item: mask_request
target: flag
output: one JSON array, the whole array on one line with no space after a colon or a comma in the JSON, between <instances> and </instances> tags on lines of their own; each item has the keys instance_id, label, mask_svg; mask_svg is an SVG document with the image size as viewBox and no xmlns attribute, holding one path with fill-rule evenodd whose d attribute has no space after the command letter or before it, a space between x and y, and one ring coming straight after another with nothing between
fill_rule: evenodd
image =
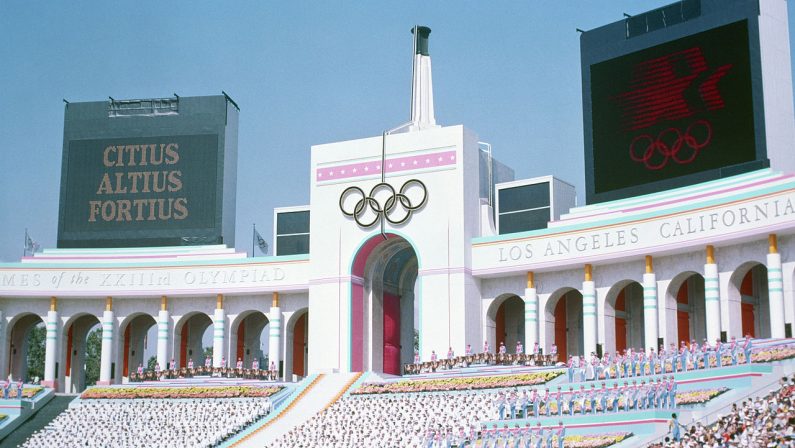
<instances>
[{"instance_id":1,"label":"flag","mask_svg":"<svg viewBox=\"0 0 795 448\"><path fill-rule=\"evenodd\" d=\"M25 236L24 249L25 253L29 252L32 254L39 250L40 246L38 243L33 240L32 239L28 233L27 228L25 231Z\"/></svg>"},{"instance_id":2,"label":"flag","mask_svg":"<svg viewBox=\"0 0 795 448\"><path fill-rule=\"evenodd\" d=\"M267 254L269 249L268 244L261 236L258 231L254 228L254 236L257 245L264 254Z\"/></svg>"}]
</instances>

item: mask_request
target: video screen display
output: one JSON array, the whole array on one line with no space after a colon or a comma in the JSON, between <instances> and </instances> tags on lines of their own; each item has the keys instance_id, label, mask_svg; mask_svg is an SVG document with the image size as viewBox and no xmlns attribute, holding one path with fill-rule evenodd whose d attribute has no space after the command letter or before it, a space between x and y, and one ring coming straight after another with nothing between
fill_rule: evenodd
<instances>
[{"instance_id":1,"label":"video screen display","mask_svg":"<svg viewBox=\"0 0 795 448\"><path fill-rule=\"evenodd\" d=\"M593 178L594 194L599 194L756 160L756 155L748 23L743 20L592 65L590 69L591 83L593 146Z\"/></svg>"},{"instance_id":2,"label":"video screen display","mask_svg":"<svg viewBox=\"0 0 795 448\"><path fill-rule=\"evenodd\" d=\"M213 229L215 225L218 158L218 134L73 140L68 143L66 178L62 180L66 192L63 222L63 230L68 239L89 240L100 236L104 239L124 238L134 234L144 237L179 238L185 229Z\"/></svg>"}]
</instances>

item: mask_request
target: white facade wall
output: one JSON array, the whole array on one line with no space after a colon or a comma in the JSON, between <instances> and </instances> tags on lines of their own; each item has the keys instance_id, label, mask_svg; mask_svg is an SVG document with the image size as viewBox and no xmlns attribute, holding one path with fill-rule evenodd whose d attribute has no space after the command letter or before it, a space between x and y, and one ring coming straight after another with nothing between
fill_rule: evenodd
<instances>
[{"instance_id":1,"label":"white facade wall","mask_svg":"<svg viewBox=\"0 0 795 448\"><path fill-rule=\"evenodd\" d=\"M231 366L236 355L238 324L248 313L261 312L271 321L279 319L267 346L281 362L284 377L292 379L294 324L308 310L308 372L350 371L354 349L361 352L365 369L383 369L382 279L374 278L397 251L410 247L416 257L416 281L410 286L415 261L411 258L397 283L385 289L405 296L404 307L414 302L421 357L427 360L433 350L442 358L449 346L460 355L468 343L478 352L486 341L496 350L495 319L499 306L510 296L528 299L527 272L533 272L537 311L536 327L525 326L525 348L530 351L535 340L548 352L555 336L554 309L561 297L570 291L574 297L566 315L571 349L577 352L601 347L606 352L615 350L615 299L620 290L630 284L657 286L645 306L656 306L656 331L649 330L638 309L637 290L627 305L628 341L648 347L656 344L655 335L667 345L677 341L677 291L685 281L692 292L690 336L742 336L739 284L749 269L769 264L768 234L776 234L782 274L783 324L795 323L795 181L769 170L617 202L575 208L544 230L510 235L481 235L481 226L490 210L481 206L477 138L462 125L387 136L386 163L410 165L387 175L385 180L398 189L409 179L420 179L427 188L427 203L401 225L386 224L384 230L401 245L376 247L362 269L364 279L354 272L354 259L370 238L381 238L379 225L364 229L339 209L340 196L347 187L357 186L368 192L380 179L379 172L341 176L343 170L379 167L383 140L379 137L312 147L310 202L311 221L310 256L246 258L225 248L202 248L212 254L193 262L169 260L135 264L124 259L124 251L97 250L92 254L118 257L99 266L91 263L92 252L78 257L68 250L49 250L46 254L63 260L40 262L35 259L0 267L0 377L8 374L12 328L27 314L48 320L51 296L57 297L55 339L50 358L58 365L58 388L67 388L65 366L68 327L85 315L102 322L107 297L113 297L112 382L122 382L124 328L137 316L151 316L151 323L167 317L157 358L179 361L182 326L193 315L204 315L212 325L218 294L223 295L222 322L216 333L223 338L222 352ZM707 245L714 245L718 300L710 305L718 312L707 312L704 282ZM352 290L362 284L364 292L363 346L352 346ZM587 322L581 309L583 293L593 288L596 316ZM401 345L409 345L409 310L403 310ZM584 281L584 264L593 265L593 284ZM653 276L646 275L646 255L653 256ZM768 282L757 281L759 294L766 294ZM273 292L279 293L279 307L272 307ZM402 361L410 356L411 349L401 348ZM167 297L166 311L161 310L162 295ZM772 314L761 303L758 312ZM338 178L328 180L332 170Z\"/></svg>"}]
</instances>

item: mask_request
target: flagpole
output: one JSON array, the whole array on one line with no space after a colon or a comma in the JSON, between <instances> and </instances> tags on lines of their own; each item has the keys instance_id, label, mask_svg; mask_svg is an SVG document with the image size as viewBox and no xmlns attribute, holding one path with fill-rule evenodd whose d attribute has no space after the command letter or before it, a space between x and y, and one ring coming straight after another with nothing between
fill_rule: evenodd
<instances>
[{"instance_id":1,"label":"flagpole","mask_svg":"<svg viewBox=\"0 0 795 448\"><path fill-rule=\"evenodd\" d=\"M253 223L252 242L252 259L255 255L255 241L256 229L256 225L257 224Z\"/></svg>"},{"instance_id":2,"label":"flagpole","mask_svg":"<svg viewBox=\"0 0 795 448\"><path fill-rule=\"evenodd\" d=\"M23 258L26 256L27 252L27 246L28 234L28 230L29 229L25 228L25 238L23 244Z\"/></svg>"}]
</instances>

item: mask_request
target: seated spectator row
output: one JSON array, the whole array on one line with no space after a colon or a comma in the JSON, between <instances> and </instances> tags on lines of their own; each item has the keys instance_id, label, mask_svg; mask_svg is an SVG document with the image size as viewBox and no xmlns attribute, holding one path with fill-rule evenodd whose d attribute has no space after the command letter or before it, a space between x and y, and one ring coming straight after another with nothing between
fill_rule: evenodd
<instances>
[{"instance_id":1,"label":"seated spectator row","mask_svg":"<svg viewBox=\"0 0 795 448\"><path fill-rule=\"evenodd\" d=\"M512 365L535 366L553 366L557 364L558 358L557 354L549 354L545 355L539 354L507 354L481 353L479 354L449 358L445 359L404 365L404 375L410 375L428 373L444 370L469 367L473 365L503 365L507 366Z\"/></svg>"},{"instance_id":2,"label":"seated spectator row","mask_svg":"<svg viewBox=\"0 0 795 448\"><path fill-rule=\"evenodd\" d=\"M126 400L85 400L63 412L44 428L31 436L21 447L193 447L214 447L268 413L272 409L268 398L238 398L233 399L204 399L182 400L152 399Z\"/></svg>"},{"instance_id":3,"label":"seated spectator row","mask_svg":"<svg viewBox=\"0 0 795 448\"><path fill-rule=\"evenodd\" d=\"M315 447L428 447L437 438L446 440L462 432L467 434L480 432L480 422L486 420L496 420L498 416L496 408L492 405L493 393L434 393L428 394L373 395L343 397L328 408L290 431L269 446L274 448Z\"/></svg>"},{"instance_id":4,"label":"seated spectator row","mask_svg":"<svg viewBox=\"0 0 795 448\"><path fill-rule=\"evenodd\" d=\"M524 390L520 393L516 390L498 393L493 402L500 419L528 418L543 415L561 415L565 413L569 415L613 411L611 412L660 408L672 408L677 406L677 385L673 377L665 377L650 380L648 385L643 381L639 384L635 381L630 385L626 381L622 387L616 382L610 387L603 381L601 389L596 389L592 383L589 390L582 385L578 391L569 385L568 392L557 386L557 392L550 392L549 387L541 391L534 388L529 391Z\"/></svg>"},{"instance_id":5,"label":"seated spectator row","mask_svg":"<svg viewBox=\"0 0 795 448\"><path fill-rule=\"evenodd\" d=\"M267 381L278 381L278 372L269 370L220 367L200 367L193 368L183 368L171 370L158 370L150 369L146 370L140 369L136 372L129 375L129 382L156 381L183 378L192 378L198 376L207 376L223 378L232 378L249 379Z\"/></svg>"}]
</instances>

